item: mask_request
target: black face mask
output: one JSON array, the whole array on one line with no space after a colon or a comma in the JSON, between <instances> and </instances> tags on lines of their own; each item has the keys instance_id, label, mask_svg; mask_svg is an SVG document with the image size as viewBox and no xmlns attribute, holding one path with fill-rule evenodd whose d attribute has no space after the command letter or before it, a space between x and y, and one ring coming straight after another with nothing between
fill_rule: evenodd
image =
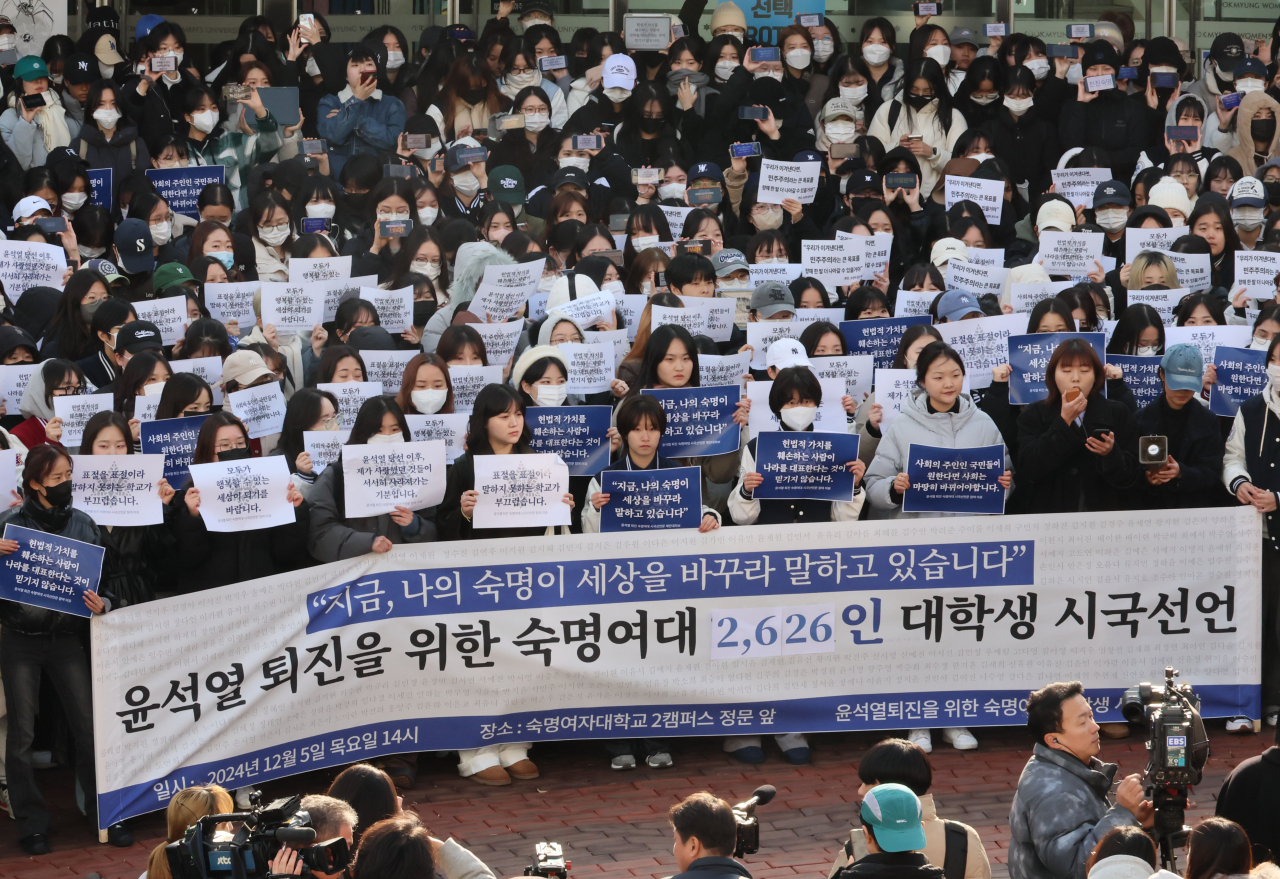
<instances>
[{"instance_id":1,"label":"black face mask","mask_svg":"<svg viewBox=\"0 0 1280 879\"><path fill-rule=\"evenodd\" d=\"M1264 187L1266 191L1266 199L1269 205L1280 205L1280 181L1271 181L1269 182L1264 182Z\"/></svg>"},{"instance_id":2,"label":"black face mask","mask_svg":"<svg viewBox=\"0 0 1280 879\"><path fill-rule=\"evenodd\" d=\"M1277 121L1274 119L1255 119L1250 122L1250 134L1254 141L1270 144L1275 136L1277 128Z\"/></svg>"},{"instance_id":3,"label":"black face mask","mask_svg":"<svg viewBox=\"0 0 1280 879\"><path fill-rule=\"evenodd\" d=\"M369 197L369 193L344 193L342 197L343 203L350 212L357 215L363 213L368 203Z\"/></svg>"},{"instance_id":4,"label":"black face mask","mask_svg":"<svg viewBox=\"0 0 1280 879\"><path fill-rule=\"evenodd\" d=\"M935 97L914 95L908 94L905 98L908 105L914 110L919 111L923 109L936 99Z\"/></svg>"},{"instance_id":5,"label":"black face mask","mask_svg":"<svg viewBox=\"0 0 1280 879\"><path fill-rule=\"evenodd\" d=\"M481 87L468 90L460 93L460 96L466 103L474 105L478 104L485 100L488 92L487 87Z\"/></svg>"},{"instance_id":6,"label":"black face mask","mask_svg":"<svg viewBox=\"0 0 1280 879\"><path fill-rule=\"evenodd\" d=\"M665 123L665 119L661 118L656 118L643 117L639 122L639 126L642 131L646 133L656 133L660 131Z\"/></svg>"},{"instance_id":7,"label":"black face mask","mask_svg":"<svg viewBox=\"0 0 1280 879\"><path fill-rule=\"evenodd\" d=\"M53 507L62 508L70 506L72 498L73 483L68 480L57 485L45 487L45 498Z\"/></svg>"},{"instance_id":8,"label":"black face mask","mask_svg":"<svg viewBox=\"0 0 1280 879\"><path fill-rule=\"evenodd\" d=\"M250 451L246 448L237 448L217 453L219 462L224 462L248 459L250 456Z\"/></svg>"},{"instance_id":9,"label":"black face mask","mask_svg":"<svg viewBox=\"0 0 1280 879\"><path fill-rule=\"evenodd\" d=\"M421 300L414 302L413 310L413 322L414 326L424 326L434 314L437 309L437 303L433 300Z\"/></svg>"},{"instance_id":10,"label":"black face mask","mask_svg":"<svg viewBox=\"0 0 1280 879\"><path fill-rule=\"evenodd\" d=\"M851 213L857 214L865 207L872 204L879 204L883 205L883 201L870 196L855 196L850 198L849 202Z\"/></svg>"}]
</instances>

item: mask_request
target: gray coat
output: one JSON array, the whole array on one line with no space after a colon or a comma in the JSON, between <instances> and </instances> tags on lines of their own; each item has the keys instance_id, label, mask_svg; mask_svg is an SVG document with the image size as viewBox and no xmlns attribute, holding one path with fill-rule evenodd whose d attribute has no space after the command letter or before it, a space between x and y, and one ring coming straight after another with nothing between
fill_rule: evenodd
<instances>
[{"instance_id":1,"label":"gray coat","mask_svg":"<svg viewBox=\"0 0 1280 879\"><path fill-rule=\"evenodd\" d=\"M310 509L310 530L307 547L312 556L322 563L357 557L372 551L372 544L376 537L385 536L394 544L430 542L437 540L436 524L428 518L427 511L415 511L415 521L406 529L414 533L408 534L386 514L373 517L343 518L336 493L343 466L340 459L324 469L317 479L309 497Z\"/></svg>"},{"instance_id":2,"label":"gray coat","mask_svg":"<svg viewBox=\"0 0 1280 879\"><path fill-rule=\"evenodd\" d=\"M1008 868L1011 879L1086 879L1085 864L1096 843L1113 827L1139 825L1136 816L1126 808L1108 802L1107 795L1118 767L1092 758L1088 767L1075 757L1037 742L1021 775L1010 813L1011 836Z\"/></svg>"}]
</instances>

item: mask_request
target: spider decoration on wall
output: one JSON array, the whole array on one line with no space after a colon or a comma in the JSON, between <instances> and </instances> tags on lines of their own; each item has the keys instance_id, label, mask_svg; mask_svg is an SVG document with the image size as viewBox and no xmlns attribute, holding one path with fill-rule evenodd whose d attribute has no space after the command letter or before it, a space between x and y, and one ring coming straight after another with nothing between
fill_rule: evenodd
<instances>
[{"instance_id":1,"label":"spider decoration on wall","mask_svg":"<svg viewBox=\"0 0 1280 879\"><path fill-rule=\"evenodd\" d=\"M23 42L32 42L33 38L30 31L45 27L54 27L56 23L53 15L42 0L0 0L0 12L10 15L22 36Z\"/></svg>"}]
</instances>

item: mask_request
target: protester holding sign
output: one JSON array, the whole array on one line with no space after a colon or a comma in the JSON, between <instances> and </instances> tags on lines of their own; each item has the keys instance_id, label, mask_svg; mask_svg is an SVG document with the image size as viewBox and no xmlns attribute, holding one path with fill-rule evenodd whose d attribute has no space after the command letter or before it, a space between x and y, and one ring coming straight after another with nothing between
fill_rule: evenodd
<instances>
[{"instance_id":1,"label":"protester holding sign","mask_svg":"<svg viewBox=\"0 0 1280 879\"><path fill-rule=\"evenodd\" d=\"M859 438L859 459L869 466L873 459L883 434L881 428L883 422L884 406L876 401L875 390L857 409L856 422ZM941 334L930 324L918 324L907 328L901 339L890 368L897 370L915 370L921 353L932 341L942 341Z\"/></svg>"},{"instance_id":2,"label":"protester holding sign","mask_svg":"<svg viewBox=\"0 0 1280 879\"><path fill-rule=\"evenodd\" d=\"M335 395L330 392L313 388L303 388L294 394L287 404L284 422L275 453L283 454L291 474L291 483L303 497L309 500L320 470L306 448L306 432L331 432L336 435L340 431L339 404Z\"/></svg>"},{"instance_id":3,"label":"protester holding sign","mask_svg":"<svg viewBox=\"0 0 1280 879\"><path fill-rule=\"evenodd\" d=\"M27 418L14 428L11 434L29 449L48 442L59 443L62 435L62 422L54 410L54 398L79 395L85 392L86 382L83 374L78 366L68 360L52 359L44 362L38 371L32 374L23 394L20 410Z\"/></svg>"},{"instance_id":4,"label":"protester holding sign","mask_svg":"<svg viewBox=\"0 0 1280 879\"><path fill-rule=\"evenodd\" d=\"M956 140L968 125L961 114L953 109L951 96L942 68L932 58L916 58L907 63L902 97L888 101L879 108L868 127L868 134L878 139L886 148L903 147L919 160L921 173L920 196L926 199L937 183L940 171L951 159Z\"/></svg>"}]
</instances>

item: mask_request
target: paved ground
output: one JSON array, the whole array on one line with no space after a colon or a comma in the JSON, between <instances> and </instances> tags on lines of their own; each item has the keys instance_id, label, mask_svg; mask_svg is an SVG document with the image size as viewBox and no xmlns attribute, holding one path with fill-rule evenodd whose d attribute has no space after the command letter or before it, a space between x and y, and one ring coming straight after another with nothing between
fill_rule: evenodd
<instances>
[{"instance_id":1,"label":"paved ground","mask_svg":"<svg viewBox=\"0 0 1280 879\"><path fill-rule=\"evenodd\" d=\"M822 879L855 814L858 760L882 735L866 733L814 736L814 764L800 768L785 764L776 749L768 750L768 763L746 767L719 751L718 739L679 739L673 770L612 772L602 750L591 744L561 743L539 747L533 753L544 775L538 780L489 789L455 776L451 760L424 755L418 786L406 796L406 805L416 810L434 836L456 838L486 861L500 877L520 874L538 840L561 841L580 879L645 879L675 872L665 811L682 796L704 788L735 803L747 798L758 784L771 783L779 790L774 803L760 809L762 851L745 860L755 879L799 876ZM53 854L27 858L18 846L15 826L0 814L0 877L18 879L100 876L104 879L135 879L144 870L148 855L165 831L160 812L129 822L138 843L126 850L97 844L90 829L75 811L70 771L55 769L39 774L54 814ZM984 840L996 877L1005 877L1009 806L1020 771L1030 753L1024 729L978 730L980 749L962 754L942 745L933 754L934 791L941 815L973 824ZM1227 736L1219 721L1211 722L1212 756L1189 821L1211 814L1216 793L1229 770L1243 759L1263 751L1271 742L1271 729L1259 736ZM1104 741L1104 759L1120 763L1122 772L1137 771L1147 763L1141 742L1134 738L1118 742ZM324 791L336 770L297 776L267 785L267 795Z\"/></svg>"}]
</instances>

